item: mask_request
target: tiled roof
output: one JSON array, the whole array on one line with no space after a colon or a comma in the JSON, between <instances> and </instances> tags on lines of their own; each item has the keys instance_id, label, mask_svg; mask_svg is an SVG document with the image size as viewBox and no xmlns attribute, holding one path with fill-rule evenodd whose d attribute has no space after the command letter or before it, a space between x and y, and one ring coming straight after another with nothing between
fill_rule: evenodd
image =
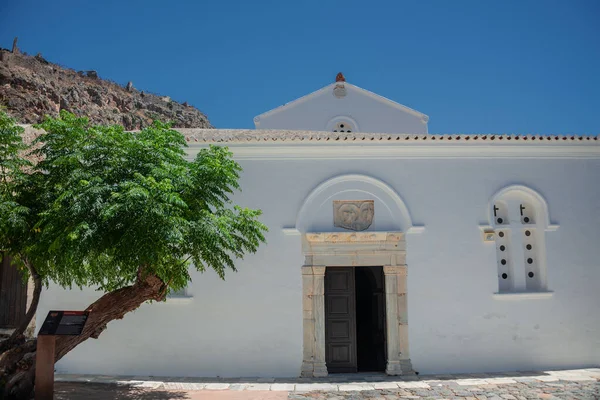
<instances>
[{"instance_id":1,"label":"tiled roof","mask_svg":"<svg viewBox=\"0 0 600 400\"><path fill-rule=\"evenodd\" d=\"M350 133L307 131L277 130L258 130L180 128L175 129L183 134L189 143L275 143L279 142L294 143L314 142L319 143L333 143L337 142L350 143L391 143L412 142L427 143L431 142L456 143L503 143L522 144L531 143L544 144L548 143L591 144L600 145L597 135L543 135L479 134L451 134L447 135L427 134L393 134L371 133ZM31 141L42 132L29 125L22 125L25 129L23 136L26 143Z\"/></svg>"},{"instance_id":2,"label":"tiled roof","mask_svg":"<svg viewBox=\"0 0 600 400\"><path fill-rule=\"evenodd\" d=\"M590 135L538 135L484 134L452 134L448 135L426 134L393 134L371 133L350 133L302 131L267 130L200 129L187 128L178 128L177 130L185 135L187 141L191 143L195 142L214 143L246 143L250 142L259 143L289 142L293 143L310 142L345 142L349 143L356 142L368 143L373 142L381 143L392 142L427 142L478 143L485 142L490 144L495 143L566 143L599 144L598 136Z\"/></svg>"}]
</instances>

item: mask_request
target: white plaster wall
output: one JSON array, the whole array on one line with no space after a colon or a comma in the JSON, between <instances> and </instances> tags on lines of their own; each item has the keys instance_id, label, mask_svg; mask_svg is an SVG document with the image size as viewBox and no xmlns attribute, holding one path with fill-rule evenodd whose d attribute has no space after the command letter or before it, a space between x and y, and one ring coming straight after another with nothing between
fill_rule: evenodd
<instances>
[{"instance_id":1,"label":"white plaster wall","mask_svg":"<svg viewBox=\"0 0 600 400\"><path fill-rule=\"evenodd\" d=\"M234 200L240 204L264 209L263 221L269 226L268 244L238 264L239 273L230 273L224 283L214 273L194 274L189 290L194 297L190 303L147 304L121 321L112 322L99 340L89 340L57 364L58 372L187 376L298 376L302 359L301 249L300 236L285 236L280 228L295 226L297 213L308 194L326 179L347 174L364 174L384 181L402 197L415 224L425 224L425 232L407 235L409 346L414 369L421 373L497 371L580 367L600 364L600 292L597 288L600 281L600 160L554 159L424 159L243 161L242 192ZM497 289L495 244L483 242L479 224L487 222L489 199L499 190L511 184L523 184L539 192L547 200L552 223L560 224L558 231L546 233L548 289L555 293L548 299L502 301L492 298ZM43 292L38 320L51 308L84 309L98 294L91 292L52 290ZM377 229L388 216L376 202L374 223L370 230ZM325 203L318 214L332 223Z\"/></svg>"},{"instance_id":2,"label":"white plaster wall","mask_svg":"<svg viewBox=\"0 0 600 400\"><path fill-rule=\"evenodd\" d=\"M255 121L257 129L276 129L326 131L329 121L338 116L347 116L357 122L360 132L405 133L423 134L427 133L427 124L419 116L404 110L399 109L387 103L375 99L361 89L345 83L347 94L344 98L336 98L333 94L333 87L329 86L309 97L271 114L261 116L259 121Z\"/></svg>"}]
</instances>

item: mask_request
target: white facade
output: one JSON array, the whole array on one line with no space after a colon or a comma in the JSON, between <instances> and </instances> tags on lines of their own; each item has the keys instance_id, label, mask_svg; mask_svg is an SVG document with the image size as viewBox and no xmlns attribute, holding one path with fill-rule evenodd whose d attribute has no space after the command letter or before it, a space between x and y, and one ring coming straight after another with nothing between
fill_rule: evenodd
<instances>
[{"instance_id":1,"label":"white facade","mask_svg":"<svg viewBox=\"0 0 600 400\"><path fill-rule=\"evenodd\" d=\"M399 350L403 374L411 367L420 373L504 371L595 366L600 364L600 245L600 147L597 137L494 136L490 135L450 136L428 135L420 115L378 102L346 83L348 98L340 100L331 94L331 86L299 104L264 114L257 123L258 131L220 130L181 130L188 137L190 157L209 143L228 145L243 168L240 193L233 200L240 205L264 210L262 220L269 228L267 244L238 264L238 273L228 273L224 282L213 272L193 273L187 298L170 299L163 303L147 305L111 324L98 340L87 340L57 364L58 372L131 375L233 377L295 377L306 367L307 354L319 354L319 294L311 292L308 306L304 270L329 262L368 265L386 262L399 281L406 271L405 284L385 296L396 312L387 337L398 337L391 347ZM333 226L333 200L374 200L374 219L368 230L358 233ZM37 323L51 309L84 309L101 294L90 289L66 291L53 286L42 294ZM326 129L331 118L350 115L360 128L359 132L341 133ZM393 253L380 253L391 236L399 246ZM407 132L412 135L362 133L366 130L392 133ZM358 107L347 112L337 101ZM283 129L312 129L320 131L288 131Z\"/></svg>"},{"instance_id":2,"label":"white facade","mask_svg":"<svg viewBox=\"0 0 600 400\"><path fill-rule=\"evenodd\" d=\"M310 94L255 117L254 122L257 129L276 129L316 131L404 133L427 134L428 116L371 92L345 82L340 74L339 81L329 85Z\"/></svg>"}]
</instances>

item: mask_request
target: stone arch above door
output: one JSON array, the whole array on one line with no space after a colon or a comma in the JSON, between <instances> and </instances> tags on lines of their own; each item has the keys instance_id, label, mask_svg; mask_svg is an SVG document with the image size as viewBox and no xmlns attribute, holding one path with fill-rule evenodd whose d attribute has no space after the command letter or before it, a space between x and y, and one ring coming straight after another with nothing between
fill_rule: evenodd
<instances>
[{"instance_id":1,"label":"stone arch above door","mask_svg":"<svg viewBox=\"0 0 600 400\"><path fill-rule=\"evenodd\" d=\"M374 200L374 219L372 225L364 232L373 231L397 231L407 233L421 231L423 227L414 225L408 209L404 202L394 189L382 181L369 176L357 174L345 174L327 180L318 185L305 199L297 215L295 229L299 232L348 232L342 228L335 227L333 223L333 201L338 200L355 201Z\"/></svg>"}]
</instances>

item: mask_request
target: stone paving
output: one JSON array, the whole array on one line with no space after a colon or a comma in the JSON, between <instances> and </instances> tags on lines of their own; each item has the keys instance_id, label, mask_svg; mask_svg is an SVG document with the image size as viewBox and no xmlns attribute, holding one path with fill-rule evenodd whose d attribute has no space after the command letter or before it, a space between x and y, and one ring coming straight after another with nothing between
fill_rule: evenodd
<instances>
[{"instance_id":1,"label":"stone paving","mask_svg":"<svg viewBox=\"0 0 600 400\"><path fill-rule=\"evenodd\" d=\"M339 385L339 391L317 391L304 393L294 392L288 394L288 399L295 400L307 400L311 399L328 400L345 400L370 399L375 400L430 399L497 400L563 399L600 399L600 385L598 381L568 381L558 380L550 382L537 381L533 379L526 381L520 378L515 378L514 383L506 382L494 384L489 383L468 385L464 384L458 384L454 381L429 381L425 384L429 387L408 387L399 383L399 388L378 389L368 389L366 385Z\"/></svg>"},{"instance_id":2,"label":"stone paving","mask_svg":"<svg viewBox=\"0 0 600 400\"><path fill-rule=\"evenodd\" d=\"M287 394L288 399L297 400L319 399L326 400L344 400L367 399L387 400L410 399L515 400L544 399L600 399L600 368L573 370L520 372L488 374L434 375L415 377L392 377L381 374L364 374L332 375L326 378L312 379L301 378L293 379L260 378L252 379L150 378L138 377L134 379L122 377L74 375L56 375L56 381L69 383L58 383L56 388L69 384L71 395L76 394L78 384L85 391L86 385L100 388L112 386L114 390L126 388L131 391L137 391L137 395L130 397L123 395L116 397L105 396L97 398L182 399L210 398L215 399L241 399L282 398L281 395ZM71 396L60 397L57 390L57 398L75 398ZM95 398L89 394L82 398Z\"/></svg>"}]
</instances>

